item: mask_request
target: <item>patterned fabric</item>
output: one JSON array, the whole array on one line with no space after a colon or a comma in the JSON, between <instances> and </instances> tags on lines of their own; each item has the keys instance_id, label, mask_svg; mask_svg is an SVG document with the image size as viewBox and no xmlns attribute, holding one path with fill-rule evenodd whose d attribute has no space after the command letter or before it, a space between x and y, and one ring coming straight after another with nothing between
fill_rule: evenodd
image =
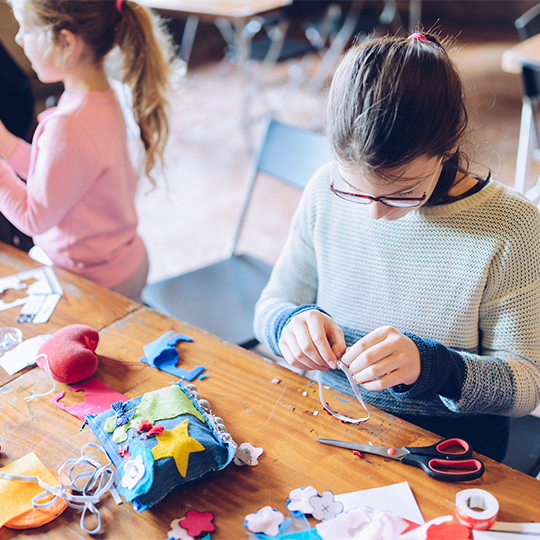
<instances>
[{"instance_id":1,"label":"patterned fabric","mask_svg":"<svg viewBox=\"0 0 540 540\"><path fill-rule=\"evenodd\" d=\"M452 204L416 209L396 221L373 220L368 214L368 207L341 200L330 192L330 168L328 164L318 171L305 190L294 218L288 240L256 307L255 328L257 338L278 355L281 330L295 313L311 303L331 315L344 331L348 346L378 327L390 325L412 338L420 349L422 366L420 377L409 391L400 394L398 388L382 391L361 391L367 403L406 418L433 420L444 430L445 420L474 416L480 427L483 415L522 416L533 410L540 401L540 216L536 207L515 192L491 180L481 191ZM325 373L325 383L347 393L352 393L340 372Z\"/></svg>"}]
</instances>

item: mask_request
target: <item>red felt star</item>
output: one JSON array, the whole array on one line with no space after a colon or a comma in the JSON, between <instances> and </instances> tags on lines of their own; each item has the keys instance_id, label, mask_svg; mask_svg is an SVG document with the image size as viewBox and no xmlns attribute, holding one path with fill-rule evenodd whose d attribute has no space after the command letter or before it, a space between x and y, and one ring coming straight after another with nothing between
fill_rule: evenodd
<instances>
[{"instance_id":1,"label":"red felt star","mask_svg":"<svg viewBox=\"0 0 540 540\"><path fill-rule=\"evenodd\" d=\"M195 537L205 532L211 532L215 531L215 527L212 521L214 516L212 512L205 512L201 513L196 511L188 511L185 518L179 522L179 526L187 530L190 537Z\"/></svg>"}]
</instances>

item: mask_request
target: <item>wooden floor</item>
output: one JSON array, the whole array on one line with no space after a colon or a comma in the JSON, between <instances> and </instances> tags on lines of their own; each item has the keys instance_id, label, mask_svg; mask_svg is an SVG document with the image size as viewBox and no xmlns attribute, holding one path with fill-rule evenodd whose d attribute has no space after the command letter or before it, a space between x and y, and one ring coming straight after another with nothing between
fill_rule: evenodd
<instances>
[{"instance_id":1,"label":"wooden floor","mask_svg":"<svg viewBox=\"0 0 540 540\"><path fill-rule=\"evenodd\" d=\"M137 201L140 220L140 230L149 250L151 264L150 282L174 275L222 258L232 235L242 198L244 181L251 153L261 124L254 119L247 130L244 126L245 117L257 118L273 109L273 114L283 121L315 130L321 130L325 92L314 93L301 88L286 89L284 83L287 79L286 65L276 68L270 75L268 83L249 104L249 114L245 112L250 85L246 78L225 61L216 58L190 67L181 92L174 101L172 115L172 133L166 156L166 170L158 179L158 188L150 191L147 183L141 186ZM518 41L513 27L506 30L468 29L461 31L452 53L465 79L472 128L468 138L475 171L484 175L487 166L498 180L508 185L513 185L521 105L521 82L519 76L502 72L500 65L502 53ZM281 249L298 196L295 192L270 179L263 182L255 200L256 210L248 224L242 248L273 264ZM442 28L444 32L454 37L458 31Z\"/></svg>"}]
</instances>

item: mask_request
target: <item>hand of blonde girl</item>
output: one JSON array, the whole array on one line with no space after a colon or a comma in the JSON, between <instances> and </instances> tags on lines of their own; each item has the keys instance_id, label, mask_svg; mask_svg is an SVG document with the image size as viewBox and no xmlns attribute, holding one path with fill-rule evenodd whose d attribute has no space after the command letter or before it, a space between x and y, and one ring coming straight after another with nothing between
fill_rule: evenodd
<instances>
[{"instance_id":1,"label":"hand of blonde girl","mask_svg":"<svg viewBox=\"0 0 540 540\"><path fill-rule=\"evenodd\" d=\"M420 354L416 345L411 339L389 326L385 326L377 329L367 335L348 349L341 359L344 364L348 366L356 382L367 390L383 390L400 384L411 385L416 382L420 374L421 365Z\"/></svg>"},{"instance_id":2,"label":"hand of blonde girl","mask_svg":"<svg viewBox=\"0 0 540 540\"><path fill-rule=\"evenodd\" d=\"M314 309L300 313L292 318L283 330L279 344L280 349L287 362L297 369L326 371L330 368L336 369L338 360L346 350L344 335L341 329L332 318L318 310Z\"/></svg>"},{"instance_id":3,"label":"hand of blonde girl","mask_svg":"<svg viewBox=\"0 0 540 540\"><path fill-rule=\"evenodd\" d=\"M12 155L16 148L18 142L18 138L9 131L0 119L0 156L5 159L7 159Z\"/></svg>"}]
</instances>

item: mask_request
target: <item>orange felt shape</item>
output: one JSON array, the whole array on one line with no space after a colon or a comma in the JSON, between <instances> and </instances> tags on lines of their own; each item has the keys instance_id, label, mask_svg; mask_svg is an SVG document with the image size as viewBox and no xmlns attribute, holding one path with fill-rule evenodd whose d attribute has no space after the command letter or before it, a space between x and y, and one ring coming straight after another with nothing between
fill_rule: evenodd
<instances>
[{"instance_id":1,"label":"orange felt shape","mask_svg":"<svg viewBox=\"0 0 540 540\"><path fill-rule=\"evenodd\" d=\"M32 498L45 491L37 482L23 482L1 479L0 477L0 527L14 518L32 509ZM58 486L59 483L36 456L32 451L18 460L0 469L1 472L20 476L34 476L38 477L50 486Z\"/></svg>"},{"instance_id":2,"label":"orange felt shape","mask_svg":"<svg viewBox=\"0 0 540 540\"><path fill-rule=\"evenodd\" d=\"M97 369L98 361L95 350L99 341L99 333L90 326L79 324L71 324L57 331L38 349L38 355L44 354L48 357L39 356L37 360L38 366L48 373L47 362L49 366L52 378L56 381L69 384L78 382L91 376Z\"/></svg>"}]
</instances>

